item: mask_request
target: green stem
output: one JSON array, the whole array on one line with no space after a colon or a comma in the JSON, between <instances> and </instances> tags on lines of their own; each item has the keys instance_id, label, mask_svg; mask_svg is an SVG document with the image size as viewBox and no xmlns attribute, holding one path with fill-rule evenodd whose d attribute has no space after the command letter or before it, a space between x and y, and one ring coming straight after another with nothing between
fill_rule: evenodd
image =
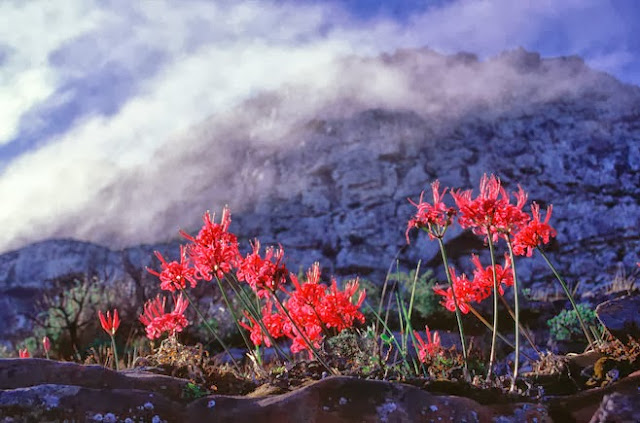
<instances>
[{"instance_id":1,"label":"green stem","mask_svg":"<svg viewBox=\"0 0 640 423\"><path fill-rule=\"evenodd\" d=\"M515 347L514 370L510 388L510 392L514 392L519 371L520 340L519 331L520 327L519 312L519 291L518 282L512 244L508 233L506 237L512 269L514 287L514 291L515 333Z\"/></svg>"},{"instance_id":2,"label":"green stem","mask_svg":"<svg viewBox=\"0 0 640 423\"><path fill-rule=\"evenodd\" d=\"M115 339L114 335L110 335L111 339L112 347L114 355L114 359L115 367L116 371L119 371L119 361L116 346Z\"/></svg>"},{"instance_id":3,"label":"green stem","mask_svg":"<svg viewBox=\"0 0 640 423\"><path fill-rule=\"evenodd\" d=\"M472 313L481 322L491 331L493 331L493 327L481 314L470 305L469 304L469 308ZM505 337L501 333L497 332L497 336L512 349L515 350L515 346ZM525 357L531 361L534 361L534 359L526 354L522 353Z\"/></svg>"},{"instance_id":4,"label":"green stem","mask_svg":"<svg viewBox=\"0 0 640 423\"><path fill-rule=\"evenodd\" d=\"M248 351L252 351L252 346L246 336L244 330L240 324L236 314L234 310L223 286L219 278L216 276L214 277L221 292L222 293L223 299L234 320L234 322L243 339Z\"/></svg>"},{"instance_id":5,"label":"green stem","mask_svg":"<svg viewBox=\"0 0 640 423\"><path fill-rule=\"evenodd\" d=\"M193 307L203 323L217 341L223 348L231 360L237 371L241 372L240 367L237 362L234 358L226 344L222 340L216 332L209 324L197 305L195 303L184 288L180 290L185 296L189 302Z\"/></svg>"},{"instance_id":6,"label":"green stem","mask_svg":"<svg viewBox=\"0 0 640 423\"><path fill-rule=\"evenodd\" d=\"M461 313L459 307L457 298L453 284L448 263L447 255L445 250L444 245L442 238L438 237L438 241L442 258L444 263L446 276L450 287L452 291L452 295L454 302L456 319L458 325L464 362L464 375L466 380L469 380L468 364L466 344L465 340L464 331L462 323Z\"/></svg>"},{"instance_id":7,"label":"green stem","mask_svg":"<svg viewBox=\"0 0 640 423\"><path fill-rule=\"evenodd\" d=\"M544 252L539 246L537 249L540 253L546 262L561 285L564 291L572 305L575 311L582 329L589 344L589 347L594 346L595 344L588 331L581 315L572 295L563 279L559 274Z\"/></svg>"},{"instance_id":8,"label":"green stem","mask_svg":"<svg viewBox=\"0 0 640 423\"><path fill-rule=\"evenodd\" d=\"M402 317L405 321L404 330L406 335L403 335L404 348L404 352L405 356L408 356L408 341L411 337L412 345L417 354L417 347L418 343L413 332L415 332L411 324L409 312L407 310L404 304L400 301L398 292L396 293L398 300L398 305L402 312ZM416 360L413 356L411 358L416 376L420 374ZM424 367L422 364L421 366L424 372Z\"/></svg>"},{"instance_id":9,"label":"green stem","mask_svg":"<svg viewBox=\"0 0 640 423\"><path fill-rule=\"evenodd\" d=\"M382 325L383 329L390 335L390 341L394 343L397 351L401 351L402 348L393 334L393 333L386 323L386 321L367 303L364 304L369 308L376 318ZM403 362L406 368L410 371L410 367L408 361L407 363L406 357L403 357Z\"/></svg>"},{"instance_id":10,"label":"green stem","mask_svg":"<svg viewBox=\"0 0 640 423\"><path fill-rule=\"evenodd\" d=\"M498 298L499 294L498 289L498 283L496 269L496 263L491 231L487 227L487 239L490 252L493 277L493 303L494 307L493 322L492 340L490 354L488 369L486 380L490 381L492 372L495 359L498 324Z\"/></svg>"},{"instance_id":11,"label":"green stem","mask_svg":"<svg viewBox=\"0 0 640 423\"><path fill-rule=\"evenodd\" d=\"M286 361L290 360L290 357L281 349L264 324L262 320L262 315L250 299L246 298L246 293L240 288L236 286L237 280L232 281L229 277L225 277L225 279L235 294L237 298L239 298L245 308L251 315L251 316L260 327L263 333L266 334L278 354Z\"/></svg>"},{"instance_id":12,"label":"green stem","mask_svg":"<svg viewBox=\"0 0 640 423\"><path fill-rule=\"evenodd\" d=\"M536 346L526 328L520 322L520 331L525 338L536 352L539 358L541 358L542 354L537 346ZM515 315L513 311L502 295L499 298L509 314L515 323Z\"/></svg>"}]
</instances>

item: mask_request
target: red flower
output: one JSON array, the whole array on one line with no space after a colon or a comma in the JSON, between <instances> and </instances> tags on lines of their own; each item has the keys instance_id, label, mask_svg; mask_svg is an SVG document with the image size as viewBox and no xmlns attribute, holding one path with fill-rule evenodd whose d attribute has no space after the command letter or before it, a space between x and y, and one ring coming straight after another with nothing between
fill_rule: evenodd
<instances>
[{"instance_id":1,"label":"red flower","mask_svg":"<svg viewBox=\"0 0 640 423\"><path fill-rule=\"evenodd\" d=\"M300 283L295 275L289 274L294 289L290 292L283 289L289 297L283 305L288 313L278 304L273 304L271 296L265 296L266 304L262 309L262 326L246 313L249 323L240 322L250 333L250 337L254 345L271 345L268 335L275 339L286 336L292 339L291 351L295 353L300 351L307 350L311 359L313 352L307 341L315 348L319 348L327 330L333 328L338 332L353 326L356 321L364 322L364 317L359 310L365 298L365 292L361 292L355 299L358 288L358 280L347 283L343 291L338 289L337 282L333 280L330 288L319 282L321 274L319 264L315 262L307 272L307 278L304 283ZM249 269L242 269L245 274L242 278L246 280L260 274L255 268L271 267L249 255L249 260L255 260L260 266L251 265ZM269 288L269 295L275 295L274 289ZM259 246L254 245L254 254L258 252ZM256 285L262 283L256 278ZM264 333L265 328L268 334Z\"/></svg>"},{"instance_id":2,"label":"red flower","mask_svg":"<svg viewBox=\"0 0 640 423\"><path fill-rule=\"evenodd\" d=\"M430 239L441 238L444 234L444 230L452 223L452 218L455 214L455 210L446 206L442 200L448 188L444 189L442 193L438 193L439 187L439 181L437 180L431 184L432 191L433 205L423 201L424 191L421 193L419 201L417 204L410 199L409 202L417 208L416 214L409 221L405 235L408 243L410 243L409 236L410 230L414 228L422 228L426 229L429 235Z\"/></svg>"},{"instance_id":3,"label":"red flower","mask_svg":"<svg viewBox=\"0 0 640 423\"><path fill-rule=\"evenodd\" d=\"M204 214L203 219L204 224L195 239L183 231L180 232L184 237L193 243L188 247L189 255L195 269L195 276L200 279L211 280L214 276L222 279L236 264L240 256L238 249L237 238L233 233L227 232L231 221L229 208L225 207L223 211L220 224L212 222L213 217L206 213Z\"/></svg>"},{"instance_id":4,"label":"red flower","mask_svg":"<svg viewBox=\"0 0 640 423\"><path fill-rule=\"evenodd\" d=\"M114 336L120 324L120 320L119 318L117 309L114 309L113 314L113 319L111 313L107 310L106 319L101 310L98 313L102 328L111 336Z\"/></svg>"},{"instance_id":5,"label":"red flower","mask_svg":"<svg viewBox=\"0 0 640 423\"><path fill-rule=\"evenodd\" d=\"M500 234L509 233L525 224L528 219L527 214L522 211L527 196L520 186L515 194L516 204L510 204L509 196L501 184L501 180L493 175L489 177L485 173L480 182L480 194L472 200L472 190L451 192L460 212L457 220L463 228L471 228L476 235L487 236L491 234L493 242L497 242Z\"/></svg>"},{"instance_id":6,"label":"red flower","mask_svg":"<svg viewBox=\"0 0 640 423\"><path fill-rule=\"evenodd\" d=\"M183 297L181 293L176 300L174 296L174 309L169 313L165 313L166 298L162 298L158 295L155 299L147 301L144 306L144 312L139 317L140 322L144 324L148 339L159 338L165 332L170 332L173 336L177 332L181 332L189 323L184 314L185 311L188 306L188 302Z\"/></svg>"},{"instance_id":7,"label":"red flower","mask_svg":"<svg viewBox=\"0 0 640 423\"><path fill-rule=\"evenodd\" d=\"M493 270L492 266L488 266L485 268L481 265L479 257L476 255L472 255L472 261L476 268L473 273L473 280L472 285L476 295L475 301L479 303L490 296L493 291ZM505 254L505 261L503 266L497 264L496 269L497 283L500 295L505 294L502 285L509 286L513 286L513 276L510 270L511 264L508 255Z\"/></svg>"},{"instance_id":8,"label":"red flower","mask_svg":"<svg viewBox=\"0 0 640 423\"><path fill-rule=\"evenodd\" d=\"M291 332L291 324L284 314L273 312L273 303L268 298L265 305L262 309L262 323L267 331L271 338L276 339L286 336L290 336ZM262 328L245 310L245 315L252 325L250 326L243 322L239 323L250 332L250 338L254 345L258 346L263 343L268 347L272 346L268 335L264 333Z\"/></svg>"},{"instance_id":9,"label":"red flower","mask_svg":"<svg viewBox=\"0 0 640 423\"><path fill-rule=\"evenodd\" d=\"M525 255L529 257L532 255L533 249L542 244L548 243L552 237L556 237L556 231L548 223L552 213L552 205L548 205L545 221L541 223L540 216L539 205L534 202L531 207L533 218L520 231L515 234L513 242L513 250L515 255Z\"/></svg>"},{"instance_id":10,"label":"red flower","mask_svg":"<svg viewBox=\"0 0 640 423\"><path fill-rule=\"evenodd\" d=\"M321 304L326 294L327 287L323 284L308 281L304 283L300 284L296 276L292 274L291 279L295 289L289 293L289 298L284 305L292 318L291 329L287 334L293 341L291 352L297 352L305 349L309 349L302 335L297 328L301 330L307 338L314 346L319 345L323 337L323 323L320 312L322 308ZM310 358L313 352L309 350Z\"/></svg>"},{"instance_id":11,"label":"red flower","mask_svg":"<svg viewBox=\"0 0 640 423\"><path fill-rule=\"evenodd\" d=\"M334 328L338 332L353 326L356 321L364 322L364 317L359 310L365 298L365 293L361 292L356 300L354 297L358 290L358 280L347 283L344 290L340 292L334 279L330 288L320 282L320 268L318 263L314 263L307 273L307 281L301 284L295 275L291 274L290 278L295 289L288 293L289 297L285 305L295 324L291 324L291 329L285 332L293 341L291 349L294 353L309 348L302 337L303 333L314 347L319 347L326 329ZM310 357L313 351L309 351Z\"/></svg>"},{"instance_id":12,"label":"red flower","mask_svg":"<svg viewBox=\"0 0 640 423\"><path fill-rule=\"evenodd\" d=\"M452 283L457 301L458 307L463 314L467 314L469 310L468 304L476 299L477 295L466 275L457 276L453 267L449 267L450 271ZM452 290L450 286L445 290L438 286L433 288L435 293L444 297L441 304L450 311L455 311L455 304Z\"/></svg>"},{"instance_id":13,"label":"red flower","mask_svg":"<svg viewBox=\"0 0 640 423\"><path fill-rule=\"evenodd\" d=\"M298 326L306 338L313 346L316 350L320 348L323 338L321 325L309 325L307 326ZM292 337L293 341L290 350L294 353L300 352L306 350L308 351L309 359L313 359L313 353L305 341L301 333L294 326L293 329L294 334Z\"/></svg>"},{"instance_id":14,"label":"red flower","mask_svg":"<svg viewBox=\"0 0 640 423\"><path fill-rule=\"evenodd\" d=\"M237 278L241 281L246 281L257 294L260 297L268 296L269 291L275 292L280 285L286 278L288 272L282 261L284 253L282 247L275 251L273 247L266 248L264 260L259 254L260 244L257 238L252 245L254 251L240 261L237 272Z\"/></svg>"},{"instance_id":15,"label":"red flower","mask_svg":"<svg viewBox=\"0 0 640 423\"><path fill-rule=\"evenodd\" d=\"M174 261L167 263L159 251L153 252L160 261L162 265L162 271L159 273L147 267L148 272L158 277L161 282L161 289L171 291L185 289L188 281L193 289L197 283L194 278L195 274L195 270L189 267L189 263L186 254L186 250L184 246L180 246L180 262Z\"/></svg>"},{"instance_id":16,"label":"red flower","mask_svg":"<svg viewBox=\"0 0 640 423\"><path fill-rule=\"evenodd\" d=\"M25 349L19 349L19 357L22 358L30 358L31 356L27 348L23 348Z\"/></svg>"},{"instance_id":17,"label":"red flower","mask_svg":"<svg viewBox=\"0 0 640 423\"><path fill-rule=\"evenodd\" d=\"M359 310L365 298L365 291L361 291L356 301L353 302L354 297L358 290L359 284L358 279L346 283L344 291L340 291L337 286L335 279L333 279L329 292L324 297L318 306L321 319L324 324L329 328L333 327L339 332L353 326L355 319L364 324L364 316Z\"/></svg>"},{"instance_id":18,"label":"red flower","mask_svg":"<svg viewBox=\"0 0 640 423\"><path fill-rule=\"evenodd\" d=\"M317 307L325 296L327 287L323 284L319 283L320 277L320 272L319 263L315 262L311 267L307 273L307 281L301 284L295 275L290 275L292 283L295 289L291 292L288 293L290 297L287 303L297 308L300 308L306 306Z\"/></svg>"},{"instance_id":19,"label":"red flower","mask_svg":"<svg viewBox=\"0 0 640 423\"><path fill-rule=\"evenodd\" d=\"M49 338L46 336L44 336L42 341L44 350L45 352L49 352L51 347L51 343Z\"/></svg>"},{"instance_id":20,"label":"red flower","mask_svg":"<svg viewBox=\"0 0 640 423\"><path fill-rule=\"evenodd\" d=\"M427 337L427 342L425 342L417 331L414 331L414 335L418 344L416 348L420 362L425 363L428 357L431 357L437 354L441 349L440 338L438 332L434 330L433 338L428 326L425 326L425 329Z\"/></svg>"},{"instance_id":21,"label":"red flower","mask_svg":"<svg viewBox=\"0 0 640 423\"><path fill-rule=\"evenodd\" d=\"M504 202L495 217L495 226L497 231L504 234L511 234L525 225L526 225L529 220L528 214L522 210L527 200L528 196L520 186L518 186L518 191L513 193L516 200L516 204L511 204L508 200Z\"/></svg>"}]
</instances>

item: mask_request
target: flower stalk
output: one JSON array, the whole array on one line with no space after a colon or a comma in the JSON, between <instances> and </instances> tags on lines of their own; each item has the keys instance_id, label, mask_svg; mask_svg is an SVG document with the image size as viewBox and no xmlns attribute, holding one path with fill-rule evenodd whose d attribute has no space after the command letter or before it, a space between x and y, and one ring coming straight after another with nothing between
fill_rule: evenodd
<instances>
[{"instance_id":1,"label":"flower stalk","mask_svg":"<svg viewBox=\"0 0 640 423\"><path fill-rule=\"evenodd\" d=\"M326 370L335 375L339 374L325 362L320 355L319 351L315 347L309 340L305 334L300 328L287 309L282 302L273 291L270 291L272 296L276 301L280 307L294 327L297 333L299 333L305 343L309 349L318 361Z\"/></svg>"},{"instance_id":2,"label":"flower stalk","mask_svg":"<svg viewBox=\"0 0 640 423\"><path fill-rule=\"evenodd\" d=\"M516 384L519 372L520 340L520 331L519 308L519 289L513 250L510 238L507 233L506 239L511 263L514 285L514 308L515 318L514 316L515 324L515 347L514 368L512 382L511 380L510 392L515 392Z\"/></svg>"},{"instance_id":3,"label":"flower stalk","mask_svg":"<svg viewBox=\"0 0 640 423\"><path fill-rule=\"evenodd\" d=\"M451 290L455 307L455 312L461 343L461 345L464 363L464 373L465 379L469 380L468 363L467 350L465 338L460 309L452 280L445 247L441 237L437 237L444 265L448 283Z\"/></svg>"},{"instance_id":4,"label":"flower stalk","mask_svg":"<svg viewBox=\"0 0 640 423\"><path fill-rule=\"evenodd\" d=\"M556 269L551 262L543 250L538 246L536 248L540 253L543 258L551 270L563 289L576 313L578 319L585 336L590 348L593 348L596 344L592 337L590 335L585 323L570 291L567 285Z\"/></svg>"},{"instance_id":5,"label":"flower stalk","mask_svg":"<svg viewBox=\"0 0 640 423\"><path fill-rule=\"evenodd\" d=\"M113 309L113 316L110 311L107 311L106 316L100 310L98 314L101 325L103 329L110 336L114 358L114 363L116 371L119 371L119 362L116 345L115 338L115 334L120 324L120 321L117 309Z\"/></svg>"},{"instance_id":6,"label":"flower stalk","mask_svg":"<svg viewBox=\"0 0 640 423\"><path fill-rule=\"evenodd\" d=\"M496 270L496 265L493 241L491 235L487 236L489 249L490 251L493 281L493 324L491 348L486 380L490 381L494 363L496 350L495 350L497 338L498 324L498 298L499 294L498 287L498 280ZM517 353L517 346L516 351Z\"/></svg>"},{"instance_id":7,"label":"flower stalk","mask_svg":"<svg viewBox=\"0 0 640 423\"><path fill-rule=\"evenodd\" d=\"M186 290L183 288L181 291L185 296L189 302L193 307L203 323L216 340L222 347L226 353L229 357L237 371L240 372L241 370L239 365L231 353L227 346L214 329L210 326L205 317L198 307L194 302Z\"/></svg>"}]
</instances>

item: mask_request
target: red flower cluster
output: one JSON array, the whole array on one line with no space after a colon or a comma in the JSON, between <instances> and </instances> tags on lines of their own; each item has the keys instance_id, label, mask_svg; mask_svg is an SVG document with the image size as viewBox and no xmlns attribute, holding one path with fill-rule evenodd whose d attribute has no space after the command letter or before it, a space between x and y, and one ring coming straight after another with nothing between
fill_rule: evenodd
<instances>
[{"instance_id":1,"label":"red flower cluster","mask_svg":"<svg viewBox=\"0 0 640 423\"><path fill-rule=\"evenodd\" d=\"M161 289L170 291L172 292L186 288L188 281L193 289L198 284L194 278L195 274L195 270L189 266L189 261L186 256L186 250L184 246L180 246L180 262L174 261L167 263L159 251L155 251L155 255L160 261L162 265L162 271L159 273L147 267L148 272L158 277L161 282Z\"/></svg>"},{"instance_id":2,"label":"red flower cluster","mask_svg":"<svg viewBox=\"0 0 640 423\"><path fill-rule=\"evenodd\" d=\"M473 280L472 284L476 293L476 302L479 303L490 296L493 291L493 267L491 266L483 267L478 256L476 255L472 255L472 261L476 268L473 273ZM513 275L510 268L511 263L507 254L505 254L503 267L497 263L495 267L498 287L500 295L504 295L503 285L508 287L513 285Z\"/></svg>"},{"instance_id":3,"label":"red flower cluster","mask_svg":"<svg viewBox=\"0 0 640 423\"><path fill-rule=\"evenodd\" d=\"M231 222L230 211L226 206L222 213L221 222L218 224L213 222L214 217L210 216L208 212L203 215L203 226L195 238L183 231L180 232L185 238L192 242L188 247L188 251L190 259L195 269L195 274L197 278L209 281L216 277L222 279L226 273L230 272L234 266L235 267L240 256L238 248L237 237L232 233L228 231L229 226Z\"/></svg>"},{"instance_id":4,"label":"red flower cluster","mask_svg":"<svg viewBox=\"0 0 640 423\"><path fill-rule=\"evenodd\" d=\"M405 235L408 243L410 243L409 236L410 230L414 228L423 228L428 232L430 239L441 238L444 234L444 230L452 223L452 219L455 214L455 210L446 206L442 200L447 190L447 187L439 194L439 181L437 180L431 184L432 191L433 205L423 201L424 191L421 193L419 201L417 204L410 199L408 199L411 204L417 208L415 216L409 220Z\"/></svg>"},{"instance_id":5,"label":"red flower cluster","mask_svg":"<svg viewBox=\"0 0 640 423\"><path fill-rule=\"evenodd\" d=\"M166 314L165 310L166 298L158 296L154 299L147 302L144 307L144 312L139 317L140 322L144 324L148 339L159 338L163 333L167 332L171 334L182 331L189 323L184 314L185 311L188 306L188 303L181 294L176 298L174 297L174 310Z\"/></svg>"},{"instance_id":6,"label":"red flower cluster","mask_svg":"<svg viewBox=\"0 0 640 423\"><path fill-rule=\"evenodd\" d=\"M99 318L102 327L110 336L114 336L120 324L120 320L119 318L117 309L114 309L113 314L113 318L108 310L106 314L106 319L101 310L98 313Z\"/></svg>"},{"instance_id":7,"label":"red flower cluster","mask_svg":"<svg viewBox=\"0 0 640 423\"><path fill-rule=\"evenodd\" d=\"M492 175L488 178L486 174L482 178L480 184L480 194L472 200L472 190L463 191L459 190L451 193L460 211L458 221L463 228L471 228L475 234L485 236L491 235L493 242L497 242L500 234L510 233L527 223L528 215L521 210L526 202L527 196L520 186L515 194L516 204L511 204L506 190L502 187L500 179Z\"/></svg>"},{"instance_id":8,"label":"red flower cluster","mask_svg":"<svg viewBox=\"0 0 640 423\"><path fill-rule=\"evenodd\" d=\"M541 244L549 242L550 238L556 235L556 231L547 223L551 215L552 207L548 207L545 222L540 221L539 206L534 202L532 206L532 217L522 210L527 200L527 195L519 185L516 192L512 193L516 203L511 203L510 196L503 187L500 179L493 175L488 176L484 174L480 182L480 191L477 197L472 198L472 190L450 191L458 210L447 208L442 199L449 188L445 188L440 194L438 181L433 182L431 186L433 193L433 205L423 202L423 191L418 204L409 200L417 209L416 215L409 220L406 235L409 243L408 233L413 228L425 228L431 239L442 238L445 229L449 226L454 215L458 215L458 222L462 228L471 228L473 233L485 237L491 236L492 242L497 242L500 237L512 242L514 254L531 256L533 249ZM473 281L469 281L466 275L456 276L454 268L450 268L453 288L434 287L434 292L444 297L442 303L449 311L455 311L453 295L454 291L460 310L468 314L470 301L481 302L493 293L493 268L489 266L485 268L481 265L478 256L473 256L472 260L476 268L473 275ZM510 262L506 255L504 266L495 265L499 294L504 294L504 286L513 286L513 278Z\"/></svg>"},{"instance_id":9,"label":"red flower cluster","mask_svg":"<svg viewBox=\"0 0 640 423\"><path fill-rule=\"evenodd\" d=\"M266 298L266 303L263 307L261 313L262 317L261 322L273 339L276 339L284 336L291 331L291 324L287 317L284 314L273 311L273 303L270 298ZM245 312L245 316L249 320L250 325L240 321L240 325L241 325L250 332L250 338L254 345L258 346L264 343L268 347L272 346L270 339L263 331L261 327L249 313Z\"/></svg>"},{"instance_id":10,"label":"red flower cluster","mask_svg":"<svg viewBox=\"0 0 640 423\"><path fill-rule=\"evenodd\" d=\"M281 284L286 279L288 271L282 261L284 254L282 247L276 250L272 247L267 248L263 259L259 254L260 244L257 238L252 245L254 251L248 255L238 263L237 277L239 281L246 281L257 294L261 297L269 296L269 292L275 292Z\"/></svg>"},{"instance_id":11,"label":"red flower cluster","mask_svg":"<svg viewBox=\"0 0 640 423\"><path fill-rule=\"evenodd\" d=\"M556 237L556 231L548 224L552 211L552 205L548 205L545 221L541 223L539 205L534 202L531 207L532 213L532 219L514 236L513 245L514 254L521 255L531 256L534 249L540 245L548 243L552 237Z\"/></svg>"},{"instance_id":12,"label":"red flower cluster","mask_svg":"<svg viewBox=\"0 0 640 423\"><path fill-rule=\"evenodd\" d=\"M467 314L469 311L469 303L476 300L476 292L472 284L468 279L466 275L457 276L454 268L450 266L449 270L453 287L458 307L462 313ZM455 311L455 302L451 286L445 290L438 286L433 287L435 293L444 297L444 298L441 304L450 311Z\"/></svg>"},{"instance_id":13,"label":"red flower cluster","mask_svg":"<svg viewBox=\"0 0 640 423\"><path fill-rule=\"evenodd\" d=\"M457 276L454 268L450 266L450 272L454 290L460 311L466 315L469 311L469 303L473 302L480 303L490 296L493 291L493 266L482 267L478 256L472 254L472 261L476 267L473 273L473 279L471 282L465 274ZM496 274L500 295L504 294L503 285L508 287L513 285L513 276L510 268L511 264L506 253L504 265L496 265ZM455 311L455 306L451 286L445 290L436 285L434 292L443 297L442 305L450 311Z\"/></svg>"},{"instance_id":14,"label":"red flower cluster","mask_svg":"<svg viewBox=\"0 0 640 423\"><path fill-rule=\"evenodd\" d=\"M19 357L22 358L30 358L31 356L27 348L23 348L25 349L19 349Z\"/></svg>"},{"instance_id":15,"label":"red flower cluster","mask_svg":"<svg viewBox=\"0 0 640 423\"><path fill-rule=\"evenodd\" d=\"M262 322L271 337L275 339L285 336L292 340L291 352L297 352L308 350L310 358L313 354L304 338L309 341L315 348L319 348L325 333L332 328L338 333L343 330L352 327L356 321L364 323L364 317L359 310L365 298L364 291L360 293L357 299L354 298L358 290L359 285L357 280L347 283L343 291L338 288L334 278L329 287L320 282L320 269L318 263L314 263L307 273L307 281L301 284L295 275L290 274L290 278L294 286L294 291L286 291L289 297L283 304L290 316L280 307L274 313L274 307L269 299L262 311ZM263 343L270 345L267 335L263 333L262 328L252 318L248 317L251 325L242 324L251 332L252 342L256 345Z\"/></svg>"},{"instance_id":16,"label":"red flower cluster","mask_svg":"<svg viewBox=\"0 0 640 423\"><path fill-rule=\"evenodd\" d=\"M417 331L414 331L414 335L416 339L417 343L416 350L418 354L419 361L422 363L426 363L429 358L434 356L438 354L441 350L440 337L437 331L434 330L433 337L427 325L425 328L427 338L427 342L425 342Z\"/></svg>"},{"instance_id":17,"label":"red flower cluster","mask_svg":"<svg viewBox=\"0 0 640 423\"><path fill-rule=\"evenodd\" d=\"M306 283L299 283L295 275L289 273L284 263L284 253L282 248L268 247L262 257L260 253L260 242L256 239L252 244L252 251L243 258L238 251L237 237L228 230L231 220L229 209L224 207L220 223L214 223L214 218L207 213L203 217L204 223L197 236L193 237L182 231L182 235L192 243L180 249L181 256L180 261L167 262L159 252L155 253L162 265L161 271L147 270L160 279L162 289L172 291L185 289L188 281L192 288L196 286L196 280L211 280L215 277L221 279L234 270L238 281L246 282L258 296L266 301L262 309L261 322L256 322L256 317L245 314L249 323L241 323L250 333L250 338L255 345L271 345L271 340L263 331L263 326L273 339L287 337L293 340L292 351L298 352L309 348L305 338L317 347L328 330L341 331L354 325L356 321L364 322L364 317L359 310L365 295L364 291L355 299L358 288L357 280L346 285L344 290L339 290L334 279L329 287L321 283L319 264L315 263L308 271ZM147 336L152 339L159 337L162 333L181 331L188 323L183 314L186 304L180 295L176 303L176 309L171 313L164 313L165 301L159 297L147 303L139 320L146 326ZM283 305L277 304L274 297L279 288L287 294L288 298ZM290 293L283 286L290 278L295 288ZM435 198L439 201L436 184Z\"/></svg>"}]
</instances>

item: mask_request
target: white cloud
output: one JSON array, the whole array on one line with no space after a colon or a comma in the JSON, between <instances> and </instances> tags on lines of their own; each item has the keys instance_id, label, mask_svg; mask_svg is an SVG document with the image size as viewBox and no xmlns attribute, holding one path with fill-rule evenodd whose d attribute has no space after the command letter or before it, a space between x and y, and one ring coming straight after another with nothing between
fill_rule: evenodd
<instances>
[{"instance_id":1,"label":"white cloud","mask_svg":"<svg viewBox=\"0 0 640 423\"><path fill-rule=\"evenodd\" d=\"M51 236L70 236L120 244L142 240L141 234L163 215L165 224L158 224L145 242L172 235L178 224L165 217L173 202L200 205L209 200L190 200L184 186L208 173L205 163L193 169L183 158L204 147L194 134L206 129L189 129L210 117L225 113L263 91L283 86L306 87L293 93L273 119L256 115L256 121L238 119L248 138L267 129L284 131L297 117L308 117L337 96L349 92L362 104L413 105L426 111L442 111L437 95L473 101L499 95L506 83L516 87L519 80L505 69L498 75L461 68L437 76L432 92L419 92L399 69L386 66L376 60L355 66L357 74L337 62L337 58L350 54L373 56L383 51L426 45L448 52L473 51L485 56L522 44L527 47L544 35L549 22L573 22L571 16L580 11L585 27L595 23L604 13L601 2L584 12L584 1L517 2L460 0L409 18L408 24L381 18L364 22L355 20L334 4L300 5L295 3L191 1L101 2L0 2L0 40L10 48L0 68L0 146L20 134L20 119L69 80L90 80L99 88L89 95L107 98L117 92L119 83L104 79L103 70L114 68L135 82L113 115L88 110L61 134L10 162L0 176L0 221L6 234L0 249ZM602 32L587 33L573 24L561 27L573 47L584 53ZM612 71L629 60L628 53L622 49L594 58L591 63ZM204 190L215 181L199 180L197 189ZM616 39L626 40L624 31L616 31ZM293 94L308 92L308 98L298 99Z\"/></svg>"},{"instance_id":2,"label":"white cloud","mask_svg":"<svg viewBox=\"0 0 640 423\"><path fill-rule=\"evenodd\" d=\"M82 6L84 2L0 2L0 49L4 51L4 59L0 65L0 138L0 145L5 144L18 135L21 116L32 107L45 99L53 93L57 84L57 74L48 64L48 55L65 42L95 28L99 23L99 13L93 12Z\"/></svg>"}]
</instances>

